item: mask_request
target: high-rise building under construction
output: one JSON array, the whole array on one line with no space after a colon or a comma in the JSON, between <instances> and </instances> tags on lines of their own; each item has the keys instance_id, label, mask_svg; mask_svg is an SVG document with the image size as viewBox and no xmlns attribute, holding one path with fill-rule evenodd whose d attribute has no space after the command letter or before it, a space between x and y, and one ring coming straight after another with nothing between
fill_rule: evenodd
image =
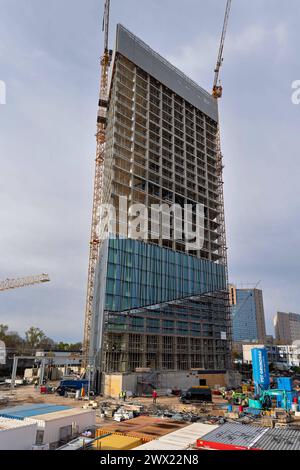
<instances>
[{"instance_id":1,"label":"high-rise building under construction","mask_svg":"<svg viewBox=\"0 0 300 470\"><path fill-rule=\"evenodd\" d=\"M106 234L102 242L96 276L91 341L91 355L96 358L96 370L106 373L120 372L125 373L133 372L140 368L163 371L186 371L192 369L228 369L230 362L231 321L227 290L227 270L221 153L219 146L218 101L122 26L118 24L115 50L112 58L107 118L106 147L102 203L114 207L111 212L106 205L101 232ZM140 215L138 227L134 217Z\"/></svg>"}]
</instances>

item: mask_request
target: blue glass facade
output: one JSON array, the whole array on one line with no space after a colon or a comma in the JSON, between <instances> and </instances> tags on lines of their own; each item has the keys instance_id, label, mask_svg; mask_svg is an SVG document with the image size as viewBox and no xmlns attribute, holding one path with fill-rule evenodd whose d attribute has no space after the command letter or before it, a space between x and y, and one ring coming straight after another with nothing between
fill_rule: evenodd
<instances>
[{"instance_id":1,"label":"blue glass facade","mask_svg":"<svg viewBox=\"0 0 300 470\"><path fill-rule=\"evenodd\" d=\"M234 305L232 309L233 327L233 341L251 341L259 339L257 320L256 304L255 300L254 291L250 289L249 290L245 289L246 290L236 289L236 305Z\"/></svg>"},{"instance_id":2,"label":"blue glass facade","mask_svg":"<svg viewBox=\"0 0 300 470\"><path fill-rule=\"evenodd\" d=\"M131 239L124 239L113 238L109 239L107 271L105 310L116 312L159 304L165 302L226 289L225 269L223 265L214 263L207 260L201 259L155 245Z\"/></svg>"},{"instance_id":3,"label":"blue glass facade","mask_svg":"<svg viewBox=\"0 0 300 470\"><path fill-rule=\"evenodd\" d=\"M228 340L231 336L229 315L230 314L224 266L165 248L131 239L111 238L105 241L102 248L96 276L95 305L92 344L93 352L99 354L103 347L103 367L106 372L120 371L125 372L133 371L138 367L148 367L160 370L187 370L191 368L210 369L227 369L229 358Z\"/></svg>"}]
</instances>

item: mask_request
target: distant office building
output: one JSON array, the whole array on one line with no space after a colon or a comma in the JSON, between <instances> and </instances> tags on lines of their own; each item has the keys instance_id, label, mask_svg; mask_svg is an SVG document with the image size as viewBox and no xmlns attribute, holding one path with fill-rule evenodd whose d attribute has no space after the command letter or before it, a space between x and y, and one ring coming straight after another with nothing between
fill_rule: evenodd
<instances>
[{"instance_id":1,"label":"distant office building","mask_svg":"<svg viewBox=\"0 0 300 470\"><path fill-rule=\"evenodd\" d=\"M300 314L290 313L277 312L276 316L274 318L274 324L276 340L282 344L292 344L293 341L300 340Z\"/></svg>"},{"instance_id":2,"label":"distant office building","mask_svg":"<svg viewBox=\"0 0 300 470\"><path fill-rule=\"evenodd\" d=\"M274 335L266 335L265 340L265 344L271 346L275 344L275 340L273 336Z\"/></svg>"},{"instance_id":3,"label":"distant office building","mask_svg":"<svg viewBox=\"0 0 300 470\"><path fill-rule=\"evenodd\" d=\"M260 341L264 342L266 335L265 321L262 290L256 289L237 289L233 286L231 286L231 291L230 295L232 307L233 327L233 340L237 342L242 341Z\"/></svg>"},{"instance_id":4,"label":"distant office building","mask_svg":"<svg viewBox=\"0 0 300 470\"><path fill-rule=\"evenodd\" d=\"M276 368L281 369L287 369L291 367L300 367L300 341L296 341L291 345L279 345L257 344L242 344L243 362L251 365L252 359L251 352L253 348L266 348L268 355L268 360L270 364L272 363Z\"/></svg>"}]
</instances>

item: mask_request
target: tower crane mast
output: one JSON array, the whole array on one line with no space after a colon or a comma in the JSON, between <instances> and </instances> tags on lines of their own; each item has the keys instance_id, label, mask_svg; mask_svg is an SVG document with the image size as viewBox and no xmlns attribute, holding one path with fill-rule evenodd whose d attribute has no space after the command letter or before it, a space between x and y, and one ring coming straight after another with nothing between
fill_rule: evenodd
<instances>
[{"instance_id":1,"label":"tower crane mast","mask_svg":"<svg viewBox=\"0 0 300 470\"><path fill-rule=\"evenodd\" d=\"M0 282L0 292L12 289L20 288L42 283L49 282L50 280L48 274L44 273L44 274L13 279L8 279L1 281Z\"/></svg>"},{"instance_id":2,"label":"tower crane mast","mask_svg":"<svg viewBox=\"0 0 300 470\"><path fill-rule=\"evenodd\" d=\"M110 0L105 0L103 21L104 43L104 52L101 61L101 73L100 90L99 105L97 121L96 144L96 151L95 170L94 185L93 204L90 245L87 290L85 313L83 346L84 362L85 368L88 364L90 343L90 339L93 311L94 288L95 280L95 273L98 260L101 241L99 232L100 220L100 211L102 199L103 175L105 154L106 138L106 120L108 100L108 75L111 59L111 54L108 47L109 35Z\"/></svg>"},{"instance_id":3,"label":"tower crane mast","mask_svg":"<svg viewBox=\"0 0 300 470\"><path fill-rule=\"evenodd\" d=\"M223 27L220 45L218 57L216 66L215 70L215 74L212 94L214 98L218 99L222 97L222 94L223 90L221 85L220 84L219 79L220 71L223 61L223 55L224 47L226 36L230 13L231 8L232 0L227 0L224 23L223 22Z\"/></svg>"}]
</instances>

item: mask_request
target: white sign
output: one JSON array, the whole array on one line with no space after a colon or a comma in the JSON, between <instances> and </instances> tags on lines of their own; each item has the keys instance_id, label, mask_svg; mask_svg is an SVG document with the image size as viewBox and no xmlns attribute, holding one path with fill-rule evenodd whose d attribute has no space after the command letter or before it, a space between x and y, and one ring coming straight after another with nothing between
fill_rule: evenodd
<instances>
[{"instance_id":1,"label":"white sign","mask_svg":"<svg viewBox=\"0 0 300 470\"><path fill-rule=\"evenodd\" d=\"M6 363L6 350L5 343L2 341L0 341L0 364L5 365Z\"/></svg>"},{"instance_id":2,"label":"white sign","mask_svg":"<svg viewBox=\"0 0 300 470\"><path fill-rule=\"evenodd\" d=\"M4 81L0 80L0 105L5 105L6 103L6 83Z\"/></svg>"}]
</instances>

